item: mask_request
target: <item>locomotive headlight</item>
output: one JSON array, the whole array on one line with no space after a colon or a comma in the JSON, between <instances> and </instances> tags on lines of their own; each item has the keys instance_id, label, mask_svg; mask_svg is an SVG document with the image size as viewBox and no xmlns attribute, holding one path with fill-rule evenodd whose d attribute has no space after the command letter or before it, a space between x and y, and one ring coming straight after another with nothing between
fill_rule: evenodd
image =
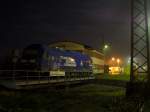
<instances>
[{"instance_id":1,"label":"locomotive headlight","mask_svg":"<svg viewBox=\"0 0 150 112\"><path fill-rule=\"evenodd\" d=\"M72 62L76 61L72 58L70 58L70 61Z\"/></svg>"}]
</instances>

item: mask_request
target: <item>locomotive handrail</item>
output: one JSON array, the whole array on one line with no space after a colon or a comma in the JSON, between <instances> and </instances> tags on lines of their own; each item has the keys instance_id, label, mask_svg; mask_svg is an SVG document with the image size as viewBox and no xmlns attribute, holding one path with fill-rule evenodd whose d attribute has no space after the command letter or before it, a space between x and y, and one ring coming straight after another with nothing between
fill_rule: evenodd
<instances>
[{"instance_id":1,"label":"locomotive handrail","mask_svg":"<svg viewBox=\"0 0 150 112\"><path fill-rule=\"evenodd\" d=\"M72 81L82 80L93 79L92 72L84 71L63 71L65 72L65 76L59 76L55 75L57 76L52 76L48 73L51 71L47 71L33 70L0 70L0 79L1 81L6 80L10 81L14 81L19 84L26 85L33 84L50 83L57 82L55 83L59 82Z\"/></svg>"},{"instance_id":2,"label":"locomotive handrail","mask_svg":"<svg viewBox=\"0 0 150 112\"><path fill-rule=\"evenodd\" d=\"M0 70L1 71L22 71L35 72L48 72L50 71L45 71L41 70L43 71L39 70L21 70L15 69L17 70L13 70L7 69L9 70L5 69L7 70L1 69ZM65 71L68 72L88 72L90 71L82 70L76 70L72 71ZM64 71L62 70L49 70L52 71ZM91 70L91 72L92 72L92 71Z\"/></svg>"}]
</instances>

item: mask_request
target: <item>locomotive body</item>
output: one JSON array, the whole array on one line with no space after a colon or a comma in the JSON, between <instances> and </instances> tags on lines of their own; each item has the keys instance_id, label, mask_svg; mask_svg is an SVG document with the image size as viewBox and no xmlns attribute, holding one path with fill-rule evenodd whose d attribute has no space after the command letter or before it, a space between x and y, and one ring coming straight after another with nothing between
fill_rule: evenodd
<instances>
[{"instance_id":1,"label":"locomotive body","mask_svg":"<svg viewBox=\"0 0 150 112\"><path fill-rule=\"evenodd\" d=\"M34 89L34 85L49 84L57 83L55 84L64 83L64 85L67 80L71 83L80 82L78 81L83 82L86 80L93 79L92 66L92 62L90 57L84 54L77 52L64 50L59 48L49 48L46 46L39 44L34 44L25 48L21 54L19 59L17 59L17 61L14 66L15 66L13 70L5 70L1 73L0 78L0 85L1 85L8 88L18 88L28 86L30 87L32 85Z\"/></svg>"},{"instance_id":2,"label":"locomotive body","mask_svg":"<svg viewBox=\"0 0 150 112\"><path fill-rule=\"evenodd\" d=\"M72 51L68 51L58 48L49 48L43 45L39 44L33 44L24 49L22 55L17 64L18 68L22 70L38 70L47 72L52 71L65 71L63 72L71 71L76 71L80 72L84 71L88 72L92 72L92 63L90 57L84 54L77 52Z\"/></svg>"}]
</instances>

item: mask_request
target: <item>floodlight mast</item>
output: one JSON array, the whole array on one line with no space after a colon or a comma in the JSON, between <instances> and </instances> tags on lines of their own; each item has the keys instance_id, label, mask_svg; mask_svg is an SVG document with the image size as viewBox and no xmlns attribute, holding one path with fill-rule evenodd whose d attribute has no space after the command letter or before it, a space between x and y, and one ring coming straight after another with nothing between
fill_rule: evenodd
<instances>
[{"instance_id":1,"label":"floodlight mast","mask_svg":"<svg viewBox=\"0 0 150 112\"><path fill-rule=\"evenodd\" d=\"M148 26L147 6L147 0L131 0L131 63L130 80L132 82L134 82L139 80L139 78L138 76L142 75L146 76L146 78L149 82L150 80L150 76L149 53L149 49Z\"/></svg>"}]
</instances>

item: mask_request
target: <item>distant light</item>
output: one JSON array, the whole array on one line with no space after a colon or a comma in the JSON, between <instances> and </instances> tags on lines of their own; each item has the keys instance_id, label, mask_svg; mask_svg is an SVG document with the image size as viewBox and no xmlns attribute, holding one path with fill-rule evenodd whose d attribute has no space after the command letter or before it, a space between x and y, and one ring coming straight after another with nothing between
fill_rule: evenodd
<instances>
[{"instance_id":1,"label":"distant light","mask_svg":"<svg viewBox=\"0 0 150 112\"><path fill-rule=\"evenodd\" d=\"M109 71L110 69L109 73L113 75L115 75L120 74L122 70L121 67L115 67L117 66L113 67L109 67Z\"/></svg>"},{"instance_id":2,"label":"distant light","mask_svg":"<svg viewBox=\"0 0 150 112\"><path fill-rule=\"evenodd\" d=\"M120 63L120 59L117 59L117 63Z\"/></svg>"},{"instance_id":3,"label":"distant light","mask_svg":"<svg viewBox=\"0 0 150 112\"><path fill-rule=\"evenodd\" d=\"M115 61L115 59L116 58L112 57L112 61Z\"/></svg>"},{"instance_id":4,"label":"distant light","mask_svg":"<svg viewBox=\"0 0 150 112\"><path fill-rule=\"evenodd\" d=\"M108 45L104 45L104 49L107 49L108 47Z\"/></svg>"},{"instance_id":5,"label":"distant light","mask_svg":"<svg viewBox=\"0 0 150 112\"><path fill-rule=\"evenodd\" d=\"M116 66L115 71L119 71L119 68L117 67Z\"/></svg>"},{"instance_id":6,"label":"distant light","mask_svg":"<svg viewBox=\"0 0 150 112\"><path fill-rule=\"evenodd\" d=\"M130 60L128 60L128 63L130 63Z\"/></svg>"},{"instance_id":7,"label":"distant light","mask_svg":"<svg viewBox=\"0 0 150 112\"><path fill-rule=\"evenodd\" d=\"M128 63L130 63L131 62L131 58L128 58Z\"/></svg>"}]
</instances>

